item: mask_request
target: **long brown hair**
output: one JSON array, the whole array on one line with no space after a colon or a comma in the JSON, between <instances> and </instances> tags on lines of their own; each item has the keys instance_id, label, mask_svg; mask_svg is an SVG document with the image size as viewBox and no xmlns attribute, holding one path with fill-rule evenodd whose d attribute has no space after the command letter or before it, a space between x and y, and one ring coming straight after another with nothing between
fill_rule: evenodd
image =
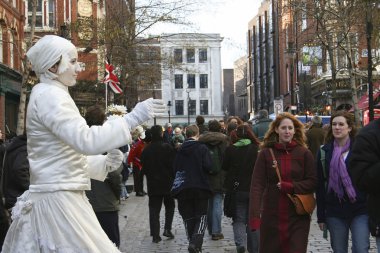
<instances>
[{"instance_id":1,"label":"long brown hair","mask_svg":"<svg viewBox=\"0 0 380 253\"><path fill-rule=\"evenodd\" d=\"M340 111L336 111L331 117L327 133L326 138L326 143L331 142L335 139L334 138L332 131L332 123L334 118L340 116L344 117L345 118L348 125L351 129L349 135L352 140L355 136L357 132L357 128L356 128L353 114L349 112L342 110Z\"/></svg>"},{"instance_id":2,"label":"long brown hair","mask_svg":"<svg viewBox=\"0 0 380 253\"><path fill-rule=\"evenodd\" d=\"M241 139L250 139L254 144L259 145L260 143L256 136L254 134L251 127L248 125L242 124L244 125L239 125L236 129L231 132L231 139L234 140L233 143Z\"/></svg>"},{"instance_id":3,"label":"long brown hair","mask_svg":"<svg viewBox=\"0 0 380 253\"><path fill-rule=\"evenodd\" d=\"M265 135L263 141L261 145L261 148L268 147L273 147L273 145L279 141L278 135L275 130L276 130L284 119L290 119L293 123L295 131L293 138L293 140L297 143L302 146L307 147L306 142L306 138L304 130L304 126L295 116L290 113L286 112L279 114L274 121L272 121L270 125L268 130Z\"/></svg>"}]
</instances>

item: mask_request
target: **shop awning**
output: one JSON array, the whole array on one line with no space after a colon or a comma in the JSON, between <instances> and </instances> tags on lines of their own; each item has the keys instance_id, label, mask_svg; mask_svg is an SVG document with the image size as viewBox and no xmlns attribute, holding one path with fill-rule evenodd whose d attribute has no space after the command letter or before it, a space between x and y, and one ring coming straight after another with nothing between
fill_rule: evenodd
<instances>
[{"instance_id":1,"label":"shop awning","mask_svg":"<svg viewBox=\"0 0 380 253\"><path fill-rule=\"evenodd\" d=\"M368 108L369 107L369 103L368 94L366 94L361 97L361 98L358 102L358 108L362 110L364 110ZM373 94L373 100L375 101L377 97L379 97L380 96L380 92L377 92Z\"/></svg>"}]
</instances>

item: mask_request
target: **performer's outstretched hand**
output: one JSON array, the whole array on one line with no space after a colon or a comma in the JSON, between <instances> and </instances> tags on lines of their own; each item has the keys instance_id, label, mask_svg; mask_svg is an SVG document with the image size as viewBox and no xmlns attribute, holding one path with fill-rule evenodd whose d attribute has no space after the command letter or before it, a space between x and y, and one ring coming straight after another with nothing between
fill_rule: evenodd
<instances>
[{"instance_id":1,"label":"performer's outstretched hand","mask_svg":"<svg viewBox=\"0 0 380 253\"><path fill-rule=\"evenodd\" d=\"M166 112L166 107L162 99L156 99L150 98L146 100L138 103L131 112L125 115L124 117L128 124L130 128L131 129L132 129L154 117L156 117L163 116Z\"/></svg>"}]
</instances>

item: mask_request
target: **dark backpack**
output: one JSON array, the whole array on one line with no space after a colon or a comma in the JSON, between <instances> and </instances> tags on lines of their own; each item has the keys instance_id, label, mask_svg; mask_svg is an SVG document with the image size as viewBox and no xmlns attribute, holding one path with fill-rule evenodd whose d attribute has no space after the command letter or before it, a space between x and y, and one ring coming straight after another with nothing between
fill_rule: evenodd
<instances>
[{"instance_id":1,"label":"dark backpack","mask_svg":"<svg viewBox=\"0 0 380 253\"><path fill-rule=\"evenodd\" d=\"M212 167L209 173L214 175L218 174L221 170L222 164L222 153L220 149L219 145L214 145L216 146L211 145L207 145L211 156L212 162Z\"/></svg>"}]
</instances>

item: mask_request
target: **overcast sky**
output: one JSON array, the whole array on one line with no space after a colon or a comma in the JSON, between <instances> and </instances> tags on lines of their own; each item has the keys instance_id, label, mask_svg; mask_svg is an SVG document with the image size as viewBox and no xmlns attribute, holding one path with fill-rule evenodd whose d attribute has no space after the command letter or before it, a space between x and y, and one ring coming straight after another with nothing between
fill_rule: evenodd
<instances>
[{"instance_id":1,"label":"overcast sky","mask_svg":"<svg viewBox=\"0 0 380 253\"><path fill-rule=\"evenodd\" d=\"M242 56L246 55L246 35L248 27L248 22L256 15L261 2L260 0L216 0L217 4L214 3L206 6L208 7L203 9L203 11L199 11L193 14L190 20L198 26L197 32L204 33L219 33L224 39L222 43L222 68L232 68L234 61ZM180 32L192 32L190 31L185 31L176 27L166 27L161 31L157 30L157 32L171 32L175 33Z\"/></svg>"}]
</instances>

